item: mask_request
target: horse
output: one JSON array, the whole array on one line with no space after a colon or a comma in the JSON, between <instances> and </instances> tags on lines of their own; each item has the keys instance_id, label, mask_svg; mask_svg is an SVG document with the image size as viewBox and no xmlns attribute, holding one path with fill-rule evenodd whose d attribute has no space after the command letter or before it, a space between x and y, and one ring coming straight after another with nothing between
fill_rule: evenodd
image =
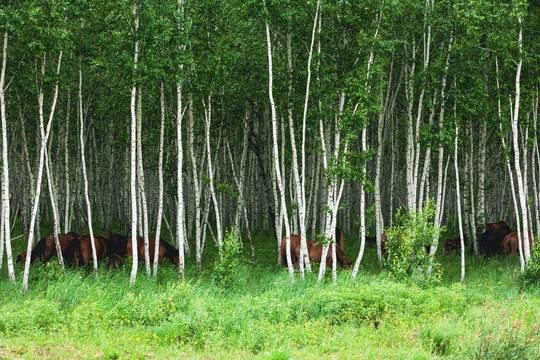
<instances>
[{"instance_id":1,"label":"horse","mask_svg":"<svg viewBox=\"0 0 540 360\"><path fill-rule=\"evenodd\" d=\"M39 259L41 259L44 263L48 262L53 255L57 256L55 240L54 234L49 234L38 241L31 254L31 263L33 263ZM72 244L73 240L77 238L78 234L74 232L69 232L65 234L58 234L58 237L62 254L65 262L69 264L73 261L73 249ZM26 262L27 253L25 250L19 254L15 263Z\"/></svg>"},{"instance_id":2,"label":"horse","mask_svg":"<svg viewBox=\"0 0 540 360\"><path fill-rule=\"evenodd\" d=\"M503 241L505 237L509 234L506 229L497 229L493 230L490 230L483 233L478 240L479 250L480 254L488 256L494 255L498 255L503 253Z\"/></svg>"},{"instance_id":3,"label":"horse","mask_svg":"<svg viewBox=\"0 0 540 360\"><path fill-rule=\"evenodd\" d=\"M494 223L489 223L485 224L485 232L487 232L493 230L503 230L507 232L508 234L513 232L513 231L510 227L505 221L501 220L501 221Z\"/></svg>"},{"instance_id":4,"label":"horse","mask_svg":"<svg viewBox=\"0 0 540 360\"><path fill-rule=\"evenodd\" d=\"M344 236L342 231L338 228L336 228L336 254L338 262L344 269L349 269L351 265L344 252ZM300 242L301 236L298 234L290 234L291 261L295 268L298 268L300 257ZM308 253L310 260L321 263L323 244L318 244L312 240L306 240L307 242ZM280 248L282 257L284 259L283 266L287 266L286 236L283 236ZM332 266L332 253L330 249L328 250L326 258L326 263L327 267Z\"/></svg>"},{"instance_id":5,"label":"horse","mask_svg":"<svg viewBox=\"0 0 540 360\"><path fill-rule=\"evenodd\" d=\"M109 255L109 266L108 264L109 270L113 268L113 267L119 270L121 262L121 258L119 254L115 253Z\"/></svg>"},{"instance_id":6,"label":"horse","mask_svg":"<svg viewBox=\"0 0 540 360\"><path fill-rule=\"evenodd\" d=\"M512 232L504 237L502 244L502 251L506 253L511 257L519 250L518 233L520 236L521 242L523 247L524 242L524 238L523 233ZM527 233L529 234L529 247L532 248L533 244L533 238L531 233Z\"/></svg>"},{"instance_id":7,"label":"horse","mask_svg":"<svg viewBox=\"0 0 540 360\"><path fill-rule=\"evenodd\" d=\"M103 235L107 248L107 254L109 258L109 269L114 268L120 268L121 258L127 256L127 237L123 235L116 233L110 232L106 235Z\"/></svg>"},{"instance_id":8,"label":"horse","mask_svg":"<svg viewBox=\"0 0 540 360\"><path fill-rule=\"evenodd\" d=\"M89 262L93 257L92 251L92 247L90 235L86 234L79 237L73 241L73 249L75 266L78 267L81 263L83 267L87 267ZM107 249L106 240L103 236L99 235L94 235L94 244L96 251L97 260L103 260L107 255Z\"/></svg>"},{"instance_id":9,"label":"horse","mask_svg":"<svg viewBox=\"0 0 540 360\"><path fill-rule=\"evenodd\" d=\"M179 250L175 248L170 244L162 239L159 239L158 263L161 264L165 257L169 259L173 265L178 265L179 261ZM145 260L144 249L144 237L137 237L137 252L139 260ZM155 238L149 238L149 249L150 261L152 264L154 260L155 250ZM126 252L128 256L132 255L132 238L127 238Z\"/></svg>"},{"instance_id":10,"label":"horse","mask_svg":"<svg viewBox=\"0 0 540 360\"><path fill-rule=\"evenodd\" d=\"M457 238L450 239L446 239L443 244L443 250L442 254L445 255L450 255L451 252L454 251L457 253L461 248L461 241L460 237L455 237ZM464 242L465 246L468 244L469 240L468 236L464 234Z\"/></svg>"},{"instance_id":11,"label":"horse","mask_svg":"<svg viewBox=\"0 0 540 360\"><path fill-rule=\"evenodd\" d=\"M125 257L127 254L127 237L123 235L117 233L109 232L109 234L103 236L107 245L108 255L117 254L121 257Z\"/></svg>"}]
</instances>

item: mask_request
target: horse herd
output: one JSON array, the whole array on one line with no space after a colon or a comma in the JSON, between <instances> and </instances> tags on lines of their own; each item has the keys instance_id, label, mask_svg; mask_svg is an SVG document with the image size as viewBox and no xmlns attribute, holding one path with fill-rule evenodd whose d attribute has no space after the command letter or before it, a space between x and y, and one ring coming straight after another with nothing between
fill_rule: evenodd
<instances>
[{"instance_id":1,"label":"horse herd","mask_svg":"<svg viewBox=\"0 0 540 360\"><path fill-rule=\"evenodd\" d=\"M478 237L478 250L481 255L490 256L508 254L512 257L519 249L519 241L523 242L523 234L514 232L511 228L504 220L498 222L485 224L485 231ZM344 252L344 241L343 233L340 229L336 228L336 253L338 263L345 269L349 269L351 265ZM290 234L291 262L295 268L298 267L300 256L300 235L296 234ZM322 254L322 244L318 244L312 240L307 240L307 246L310 260L320 263ZM449 255L454 251L457 253L461 248L461 239L458 237L451 239L446 239L443 244L442 255ZM283 266L287 266L286 237L283 237L281 243L281 253L283 260ZM381 243L383 252L387 252L387 238L384 232L381 236ZM366 244L373 245L376 243L376 237L365 236ZM328 267L332 266L332 258L331 251L328 251L326 258L326 264ZM533 237L529 232L529 247L533 246ZM466 247L469 242L468 236L464 234L464 243ZM425 249L429 254L429 246ZM470 251L473 252L472 246Z\"/></svg>"},{"instance_id":2,"label":"horse herd","mask_svg":"<svg viewBox=\"0 0 540 360\"><path fill-rule=\"evenodd\" d=\"M486 224L485 230L478 239L479 253L486 256L500 255L506 253L512 256L519 250L519 237L523 243L523 235L513 231L505 221ZM105 235L94 235L94 242L98 261L104 261L108 256L109 260L109 268L119 268L122 261L132 254L132 239L120 234L111 232ZM62 256L67 265L81 266L86 267L92 258L92 248L90 235L79 235L73 231L58 235ZM52 256L57 256L54 234L49 234L40 240L32 251L31 256L31 264L39 260L47 263ZM168 258L176 266L179 262L179 251L166 241L159 239L158 261L160 265L164 258ZM345 269L350 269L351 264L344 252L344 233L336 227L336 257L339 264ZM300 234L290 234L290 256L292 265L298 268L300 257ZM307 240L307 248L310 261L321 263L323 245L312 240ZM461 242L459 237L452 239L446 239L443 244L443 255L461 250ZM137 252L139 260L144 260L144 241L143 237L137 237ZM286 237L282 237L280 250L283 261L283 266L287 266L287 252ZM154 261L156 238L149 238L149 250L150 262ZM23 251L18 256L16 262L21 263L26 262L27 252ZM332 252L328 251L326 257L326 263L327 267L332 267ZM386 251L387 236L383 233L381 238L382 249ZM375 237L366 237L366 242L371 245L376 243ZM530 247L533 245L533 236L529 234ZM468 238L465 234L464 241L466 246L468 243Z\"/></svg>"},{"instance_id":3,"label":"horse herd","mask_svg":"<svg viewBox=\"0 0 540 360\"><path fill-rule=\"evenodd\" d=\"M98 261L104 261L108 256L109 260L109 269L114 267L119 268L123 259L132 254L132 239L120 234L110 232L108 235L94 235L94 243ZM79 236L76 232L69 232L67 233L58 235L62 256L66 265L70 265L87 267L89 262L92 258L92 249L91 238L88 234ZM31 264L39 260L47 263L53 255L57 257L57 252L54 235L50 234L39 240L31 253ZM160 265L164 258L168 258L176 266L179 262L179 251L170 244L163 240L159 239L158 261ZM137 237L137 252L139 260L144 260L145 256L144 247L144 239L141 237ZM153 262L155 253L155 238L149 238L149 249L150 261ZM18 255L16 262L21 263L25 262L27 257L27 252L25 251Z\"/></svg>"}]
</instances>

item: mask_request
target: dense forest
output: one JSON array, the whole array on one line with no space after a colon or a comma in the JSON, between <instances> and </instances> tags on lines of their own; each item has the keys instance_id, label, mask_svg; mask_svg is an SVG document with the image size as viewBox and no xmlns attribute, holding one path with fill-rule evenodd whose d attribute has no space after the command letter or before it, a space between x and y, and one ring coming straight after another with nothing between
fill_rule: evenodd
<instances>
[{"instance_id":1,"label":"dense forest","mask_svg":"<svg viewBox=\"0 0 540 360\"><path fill-rule=\"evenodd\" d=\"M7 266L10 279L15 279L13 242L23 242L29 251L44 234L40 229L46 223L57 235L71 231L93 234L96 227L148 239L167 235L179 251L179 274L183 278L186 255L195 260L197 269L205 262L205 247L223 247L227 232L240 236L248 247L253 233L265 232L275 239L266 246L276 249L276 263L282 261L279 249L284 235L302 233L301 254L307 251L305 239L333 240L336 226L360 243L360 253L348 254L358 269L368 234L376 238L379 260L384 255L380 235L392 226L398 213L435 209L429 221L437 228L446 225L461 239L470 238L473 251L479 253L477 238L486 224L505 219L518 232L538 234L540 223L540 162L538 113L540 84L540 4L536 1L383 1L215 1L5 0L0 6L1 58L0 95L2 159L2 201L0 266ZM532 256L528 241L520 243L522 268ZM299 274L311 268L300 255ZM434 236L430 254L438 252L439 238ZM26 258L24 284L27 288L30 257ZM138 270L134 261L132 282ZM251 244L253 261L258 255ZM151 272L147 255L146 272Z\"/></svg>"}]
</instances>

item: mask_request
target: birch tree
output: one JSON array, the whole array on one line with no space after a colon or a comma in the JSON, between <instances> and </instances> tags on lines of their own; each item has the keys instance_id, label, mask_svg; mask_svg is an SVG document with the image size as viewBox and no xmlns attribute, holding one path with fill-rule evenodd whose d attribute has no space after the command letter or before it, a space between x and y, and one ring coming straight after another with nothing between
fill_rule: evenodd
<instances>
[{"instance_id":1,"label":"birch tree","mask_svg":"<svg viewBox=\"0 0 540 360\"><path fill-rule=\"evenodd\" d=\"M0 73L0 112L2 131L2 216L3 232L0 236L2 238L0 246L5 246L7 258L8 277L13 283L15 280L15 276L14 272L11 246L10 211L9 186L9 174L7 128L5 93L5 76L7 63L8 33L7 25L4 31L2 53L2 63ZM0 251L0 269L2 263L3 255L3 251Z\"/></svg>"}]
</instances>

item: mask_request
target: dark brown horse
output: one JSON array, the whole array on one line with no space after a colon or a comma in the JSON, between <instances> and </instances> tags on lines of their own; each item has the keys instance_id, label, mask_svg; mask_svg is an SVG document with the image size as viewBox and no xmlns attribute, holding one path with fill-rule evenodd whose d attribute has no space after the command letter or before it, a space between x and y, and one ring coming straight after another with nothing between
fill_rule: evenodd
<instances>
[{"instance_id":1,"label":"dark brown horse","mask_svg":"<svg viewBox=\"0 0 540 360\"><path fill-rule=\"evenodd\" d=\"M87 267L89 262L93 258L92 251L92 247L90 235L86 234L79 237L73 241L73 249L75 266L83 265L83 267ZM97 261L102 260L107 256L107 249L106 240L103 236L99 235L94 235L94 243L96 250Z\"/></svg>"},{"instance_id":2,"label":"dark brown horse","mask_svg":"<svg viewBox=\"0 0 540 360\"><path fill-rule=\"evenodd\" d=\"M166 241L159 239L158 263L161 264L164 258L168 258L173 265L178 265L179 261L179 251ZM144 237L137 237L137 251L139 260L145 260L144 249ZM149 248L150 262L153 263L155 252L155 238L149 238ZM127 238L127 243L126 248L127 256L132 256L132 242L131 238Z\"/></svg>"},{"instance_id":3,"label":"dark brown horse","mask_svg":"<svg viewBox=\"0 0 540 360\"><path fill-rule=\"evenodd\" d=\"M455 237L457 238L450 239L446 239L443 244L443 250L442 254L445 255L450 255L451 252L454 251L457 253L461 248L461 241L460 237ZM469 240L467 235L464 235L464 242L465 246L468 244Z\"/></svg>"},{"instance_id":4,"label":"dark brown horse","mask_svg":"<svg viewBox=\"0 0 540 360\"><path fill-rule=\"evenodd\" d=\"M508 233L512 233L513 231L510 227L505 221L501 220L501 221L494 223L487 223L485 226L485 232L487 232L493 230L502 230L507 232Z\"/></svg>"},{"instance_id":5,"label":"dark brown horse","mask_svg":"<svg viewBox=\"0 0 540 360\"><path fill-rule=\"evenodd\" d=\"M510 255L511 258L519 250L518 233L522 246L524 245L524 238L523 233L512 232L504 237L502 244L502 251ZM533 245L533 238L531 233L529 233L529 247L531 248Z\"/></svg>"},{"instance_id":6,"label":"dark brown horse","mask_svg":"<svg viewBox=\"0 0 540 360\"><path fill-rule=\"evenodd\" d=\"M53 255L57 256L54 234L50 234L39 240L39 241L32 251L31 258L31 263L33 263L39 259L46 263L48 262ZM77 238L79 235L73 232L69 232L65 234L58 234L60 246L64 260L68 264L73 262L73 249L72 244L73 240ZM16 261L18 263L26 261L27 253L26 251L19 254Z\"/></svg>"},{"instance_id":7,"label":"dark brown horse","mask_svg":"<svg viewBox=\"0 0 540 360\"><path fill-rule=\"evenodd\" d=\"M336 255L338 263L345 269L349 269L351 265L350 261L347 258L343 250L344 246L343 241L343 232L336 228L337 245L336 248ZM290 234L291 250L291 261L295 268L299 266L300 252L300 235L296 234ZM320 263L322 256L323 244L318 244L312 240L306 240L310 260ZM287 266L286 237L283 236L280 248L284 266ZM326 256L326 267L332 267L332 251L329 249Z\"/></svg>"}]
</instances>

